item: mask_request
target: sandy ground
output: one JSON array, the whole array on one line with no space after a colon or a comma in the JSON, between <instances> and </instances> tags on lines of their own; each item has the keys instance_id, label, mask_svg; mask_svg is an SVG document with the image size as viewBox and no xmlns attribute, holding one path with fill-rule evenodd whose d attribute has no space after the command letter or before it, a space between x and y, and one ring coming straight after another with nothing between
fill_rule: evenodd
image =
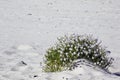
<instances>
[{"instance_id":1,"label":"sandy ground","mask_svg":"<svg viewBox=\"0 0 120 80\"><path fill-rule=\"evenodd\" d=\"M120 67L119 69L120 61L120 42L120 25L119 27L120 19L120 1L118 0L0 0L0 80L56 80L57 79L62 80L96 80L120 80L120 78L116 76L112 75L100 75L98 71L98 75L94 75L95 73L91 73L91 70L94 72L96 71L91 69L88 72L84 71L84 74L80 76L80 73L75 71L73 72L65 71L67 72L53 73L46 73L42 72L43 58L43 57L46 52L46 50L56 42L57 37L62 36L66 34L70 34L74 33L79 34L91 34L95 37L102 41L102 44L107 47L107 49L111 51L112 52L111 56L114 57L115 60L112 67L110 69L111 72L120 72Z\"/></svg>"}]
</instances>

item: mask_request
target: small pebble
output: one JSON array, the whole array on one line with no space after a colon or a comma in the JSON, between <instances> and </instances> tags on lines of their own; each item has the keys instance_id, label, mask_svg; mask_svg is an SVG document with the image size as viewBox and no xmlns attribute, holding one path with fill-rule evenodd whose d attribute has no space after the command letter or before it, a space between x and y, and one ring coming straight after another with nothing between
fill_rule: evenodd
<instances>
[{"instance_id":1,"label":"small pebble","mask_svg":"<svg viewBox=\"0 0 120 80\"><path fill-rule=\"evenodd\" d=\"M27 65L24 61L21 61L22 64Z\"/></svg>"},{"instance_id":2,"label":"small pebble","mask_svg":"<svg viewBox=\"0 0 120 80\"><path fill-rule=\"evenodd\" d=\"M38 77L38 75L34 75L34 77Z\"/></svg>"},{"instance_id":3,"label":"small pebble","mask_svg":"<svg viewBox=\"0 0 120 80\"><path fill-rule=\"evenodd\" d=\"M33 15L30 13L28 13L28 15Z\"/></svg>"}]
</instances>

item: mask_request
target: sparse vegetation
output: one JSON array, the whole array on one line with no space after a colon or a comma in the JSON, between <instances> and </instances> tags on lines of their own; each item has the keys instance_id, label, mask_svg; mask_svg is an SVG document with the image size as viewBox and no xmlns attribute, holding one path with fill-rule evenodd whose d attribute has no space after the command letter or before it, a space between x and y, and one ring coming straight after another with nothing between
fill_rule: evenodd
<instances>
[{"instance_id":1,"label":"sparse vegetation","mask_svg":"<svg viewBox=\"0 0 120 80\"><path fill-rule=\"evenodd\" d=\"M101 42L98 41L98 39L94 39L91 35L77 35L73 34L69 36L64 35L66 36L58 38L58 42L55 46L50 48L47 50L47 54L45 56L45 64L44 71L47 72L52 72L61 71L65 70L70 69L71 64L74 60L81 59L86 59L88 60L97 66L98 66L103 69L107 69L112 63L112 58L108 58L107 55L111 51L107 51L106 48L105 48L101 46Z\"/></svg>"}]
</instances>

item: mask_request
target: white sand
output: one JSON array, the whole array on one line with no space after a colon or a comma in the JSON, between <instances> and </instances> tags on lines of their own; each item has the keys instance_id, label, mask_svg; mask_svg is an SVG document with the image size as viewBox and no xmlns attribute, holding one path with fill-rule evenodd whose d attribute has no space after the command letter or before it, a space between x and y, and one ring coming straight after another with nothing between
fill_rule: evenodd
<instances>
[{"instance_id":1,"label":"white sand","mask_svg":"<svg viewBox=\"0 0 120 80\"><path fill-rule=\"evenodd\" d=\"M42 72L43 59L44 55L46 52L46 50L56 42L57 37L62 36L66 34L70 34L74 33L79 34L93 34L93 36L97 38L103 42L101 43L109 48L106 48L112 52L111 56L114 57L115 60L112 67L110 67L110 71L113 73L118 72L120 72L120 48L120 25L119 27L120 21L120 1L118 0L0 0L0 80L120 80L120 77L111 74L107 74L103 72L99 71L93 69L88 67L78 68L73 71L67 71L55 73L46 73Z\"/></svg>"}]
</instances>

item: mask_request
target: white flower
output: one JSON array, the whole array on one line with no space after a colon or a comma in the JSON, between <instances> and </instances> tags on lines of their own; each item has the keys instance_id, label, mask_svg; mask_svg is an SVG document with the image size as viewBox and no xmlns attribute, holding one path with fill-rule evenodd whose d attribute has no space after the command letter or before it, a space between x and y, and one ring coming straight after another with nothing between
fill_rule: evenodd
<instances>
[{"instance_id":1,"label":"white flower","mask_svg":"<svg viewBox=\"0 0 120 80\"><path fill-rule=\"evenodd\" d=\"M62 58L60 58L60 61L62 61Z\"/></svg>"},{"instance_id":2,"label":"white flower","mask_svg":"<svg viewBox=\"0 0 120 80\"><path fill-rule=\"evenodd\" d=\"M98 56L98 54L94 54L94 56Z\"/></svg>"},{"instance_id":3,"label":"white flower","mask_svg":"<svg viewBox=\"0 0 120 80\"><path fill-rule=\"evenodd\" d=\"M83 52L80 53L83 54Z\"/></svg>"},{"instance_id":4,"label":"white flower","mask_svg":"<svg viewBox=\"0 0 120 80\"><path fill-rule=\"evenodd\" d=\"M85 52L86 56L88 53L86 50Z\"/></svg>"},{"instance_id":5,"label":"white flower","mask_svg":"<svg viewBox=\"0 0 120 80\"><path fill-rule=\"evenodd\" d=\"M69 48L70 51L72 51L72 48Z\"/></svg>"},{"instance_id":6,"label":"white flower","mask_svg":"<svg viewBox=\"0 0 120 80\"><path fill-rule=\"evenodd\" d=\"M103 61L100 62L103 63Z\"/></svg>"},{"instance_id":7,"label":"white flower","mask_svg":"<svg viewBox=\"0 0 120 80\"><path fill-rule=\"evenodd\" d=\"M81 55L79 54L78 52L77 56Z\"/></svg>"},{"instance_id":8,"label":"white flower","mask_svg":"<svg viewBox=\"0 0 120 80\"><path fill-rule=\"evenodd\" d=\"M82 48L85 50L87 48Z\"/></svg>"},{"instance_id":9,"label":"white flower","mask_svg":"<svg viewBox=\"0 0 120 80\"><path fill-rule=\"evenodd\" d=\"M73 47L73 45L70 46Z\"/></svg>"},{"instance_id":10,"label":"white flower","mask_svg":"<svg viewBox=\"0 0 120 80\"><path fill-rule=\"evenodd\" d=\"M93 64L96 65L96 63Z\"/></svg>"},{"instance_id":11,"label":"white flower","mask_svg":"<svg viewBox=\"0 0 120 80\"><path fill-rule=\"evenodd\" d=\"M55 68L58 66L54 65Z\"/></svg>"},{"instance_id":12,"label":"white flower","mask_svg":"<svg viewBox=\"0 0 120 80\"><path fill-rule=\"evenodd\" d=\"M77 52L73 52L74 56L76 53Z\"/></svg>"},{"instance_id":13,"label":"white flower","mask_svg":"<svg viewBox=\"0 0 120 80\"><path fill-rule=\"evenodd\" d=\"M64 52L60 51L60 55L61 54Z\"/></svg>"},{"instance_id":14,"label":"white flower","mask_svg":"<svg viewBox=\"0 0 120 80\"><path fill-rule=\"evenodd\" d=\"M64 51L64 48L61 48L61 51Z\"/></svg>"},{"instance_id":15,"label":"white flower","mask_svg":"<svg viewBox=\"0 0 120 80\"><path fill-rule=\"evenodd\" d=\"M94 59L94 57L91 58Z\"/></svg>"},{"instance_id":16,"label":"white flower","mask_svg":"<svg viewBox=\"0 0 120 80\"><path fill-rule=\"evenodd\" d=\"M83 49L83 46L79 47L82 49Z\"/></svg>"},{"instance_id":17,"label":"white flower","mask_svg":"<svg viewBox=\"0 0 120 80\"><path fill-rule=\"evenodd\" d=\"M99 64L99 62L95 63L98 64Z\"/></svg>"},{"instance_id":18,"label":"white flower","mask_svg":"<svg viewBox=\"0 0 120 80\"><path fill-rule=\"evenodd\" d=\"M72 45L68 44L67 47L70 47Z\"/></svg>"},{"instance_id":19,"label":"white flower","mask_svg":"<svg viewBox=\"0 0 120 80\"><path fill-rule=\"evenodd\" d=\"M96 53L96 51L93 52Z\"/></svg>"},{"instance_id":20,"label":"white flower","mask_svg":"<svg viewBox=\"0 0 120 80\"><path fill-rule=\"evenodd\" d=\"M64 53L67 55L68 55L68 53Z\"/></svg>"},{"instance_id":21,"label":"white flower","mask_svg":"<svg viewBox=\"0 0 120 80\"><path fill-rule=\"evenodd\" d=\"M65 61L66 61L66 58L62 59Z\"/></svg>"},{"instance_id":22,"label":"white flower","mask_svg":"<svg viewBox=\"0 0 120 80\"><path fill-rule=\"evenodd\" d=\"M94 45L91 45L91 48L94 48L95 47L95 43Z\"/></svg>"},{"instance_id":23,"label":"white flower","mask_svg":"<svg viewBox=\"0 0 120 80\"><path fill-rule=\"evenodd\" d=\"M96 49L96 51L99 51L99 49Z\"/></svg>"},{"instance_id":24,"label":"white flower","mask_svg":"<svg viewBox=\"0 0 120 80\"><path fill-rule=\"evenodd\" d=\"M88 52L91 52L91 49L88 49Z\"/></svg>"},{"instance_id":25,"label":"white flower","mask_svg":"<svg viewBox=\"0 0 120 80\"><path fill-rule=\"evenodd\" d=\"M75 49L77 49L77 46L75 46Z\"/></svg>"}]
</instances>

